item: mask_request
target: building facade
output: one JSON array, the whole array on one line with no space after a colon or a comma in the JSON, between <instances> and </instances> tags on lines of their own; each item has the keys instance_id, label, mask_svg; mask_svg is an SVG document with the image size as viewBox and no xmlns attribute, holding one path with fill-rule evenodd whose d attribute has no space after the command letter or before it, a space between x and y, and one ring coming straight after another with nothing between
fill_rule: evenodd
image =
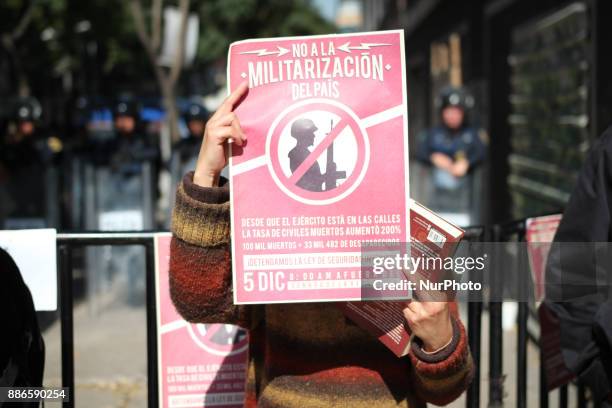
<instances>
[{"instance_id":1,"label":"building facade","mask_svg":"<svg viewBox=\"0 0 612 408\"><path fill-rule=\"evenodd\" d=\"M411 143L415 145L414 136L437 120L434 98L441 86L451 84L467 87L475 97L476 103L471 119L489 133L489 159L479 184L484 223L561 211L568 199L585 155L595 139L612 123L612 86L607 78L612 64L612 55L603 48L612 35L605 27L606 16L612 16L612 2L605 0L562 1L558 0L474 0L461 2L445 0L390 0L385 3L385 12L379 29L403 28L405 32Z\"/></svg>"}]
</instances>

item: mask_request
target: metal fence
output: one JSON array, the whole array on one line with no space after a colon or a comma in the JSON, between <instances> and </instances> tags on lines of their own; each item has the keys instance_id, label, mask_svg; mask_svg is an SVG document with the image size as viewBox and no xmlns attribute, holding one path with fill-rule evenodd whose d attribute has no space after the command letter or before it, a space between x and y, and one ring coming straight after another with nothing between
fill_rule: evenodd
<instances>
[{"instance_id":1,"label":"metal fence","mask_svg":"<svg viewBox=\"0 0 612 408\"><path fill-rule=\"evenodd\" d=\"M154 242L155 232L97 232L95 233L61 233L57 236L59 253L61 325L62 351L62 386L72 389L71 401L63 403L67 407L73 407L75 403L73 304L73 295L72 291L73 273L72 262L74 249L106 245L117 246L139 245L144 247L146 263L147 366L148 380L148 406L153 407L158 406L156 301L155 296L155 265ZM504 405L503 335L502 320L502 302L492 302L477 298L470 298L468 304L468 313L467 324L469 345L475 362L475 377L466 394L466 407L471 408L481 407L480 388L481 380L480 363L483 345L481 339L483 311L487 307L489 315L489 371L487 376L489 384L489 400L487 405L492 407ZM525 302L518 302L516 378L517 390L516 400L518 407L527 407L528 366L527 351L529 342L539 347L539 338L527 329L530 320L537 322L537 313ZM467 228L464 239L473 242L504 242L509 239L524 240L526 220L520 220L509 224ZM546 388L544 366L540 363L540 407L547 408L549 404L549 394ZM491 289L504 287L504 280L494 273L486 279ZM558 390L560 407L568 407L568 386L563 386ZM577 387L577 407L586 407L587 400L584 387ZM528 265L519 260L519 267L526 271Z\"/></svg>"},{"instance_id":2,"label":"metal fence","mask_svg":"<svg viewBox=\"0 0 612 408\"><path fill-rule=\"evenodd\" d=\"M145 248L146 288L147 349L147 368L148 406L153 407L158 406L157 361L157 337L156 314L154 240L155 234L150 232L110 232L106 233L61 233L57 235L58 247L58 257L60 281L61 354L62 378L62 386L71 389L71 400L64 403L64 407L75 407L74 335L73 312L73 249L81 247L92 247L105 245L118 246L128 246L139 245Z\"/></svg>"}]
</instances>

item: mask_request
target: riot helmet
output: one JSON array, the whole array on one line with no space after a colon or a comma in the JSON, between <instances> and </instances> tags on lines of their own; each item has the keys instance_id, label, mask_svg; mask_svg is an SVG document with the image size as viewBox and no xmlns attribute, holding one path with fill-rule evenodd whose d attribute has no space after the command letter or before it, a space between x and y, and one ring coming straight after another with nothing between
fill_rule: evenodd
<instances>
[{"instance_id":1,"label":"riot helmet","mask_svg":"<svg viewBox=\"0 0 612 408\"><path fill-rule=\"evenodd\" d=\"M190 103L188 107L183 116L186 122L193 120L197 120L206 121L209 115L208 111L201 105L197 103Z\"/></svg>"},{"instance_id":2,"label":"riot helmet","mask_svg":"<svg viewBox=\"0 0 612 408\"><path fill-rule=\"evenodd\" d=\"M14 119L17 123L18 133L24 136L32 135L35 131L36 123L42 115L42 109L38 101L32 97L27 99L21 100L16 104L14 114Z\"/></svg>"},{"instance_id":3,"label":"riot helmet","mask_svg":"<svg viewBox=\"0 0 612 408\"><path fill-rule=\"evenodd\" d=\"M458 107L465 111L471 109L474 105L474 99L472 95L467 92L464 88L456 87L449 86L444 88L439 94L436 100L436 105L441 112L444 108L451 106Z\"/></svg>"},{"instance_id":4,"label":"riot helmet","mask_svg":"<svg viewBox=\"0 0 612 408\"><path fill-rule=\"evenodd\" d=\"M133 134L136 130L139 114L139 109L137 104L130 100L120 100L114 105L113 110L114 127L119 134L126 135Z\"/></svg>"},{"instance_id":5,"label":"riot helmet","mask_svg":"<svg viewBox=\"0 0 612 408\"><path fill-rule=\"evenodd\" d=\"M32 98L27 98L29 99L20 100L17 104L15 108L14 115L14 119L20 122L28 121L31 122L35 122L39 120L42 115L42 109L38 101Z\"/></svg>"},{"instance_id":6,"label":"riot helmet","mask_svg":"<svg viewBox=\"0 0 612 408\"><path fill-rule=\"evenodd\" d=\"M197 103L190 103L187 109L183 115L188 129L191 136L197 137L201 137L204 135L205 125L209 115L207 110L201 105Z\"/></svg>"},{"instance_id":7,"label":"riot helmet","mask_svg":"<svg viewBox=\"0 0 612 408\"><path fill-rule=\"evenodd\" d=\"M113 117L116 118L122 116L127 116L132 118L137 119L139 112L138 106L134 101L128 100L118 100L113 107Z\"/></svg>"},{"instance_id":8,"label":"riot helmet","mask_svg":"<svg viewBox=\"0 0 612 408\"><path fill-rule=\"evenodd\" d=\"M449 129L453 131L460 129L466 125L467 119L466 117L468 110L472 108L474 104L474 100L472 96L463 89L454 87L445 87L440 93L436 101L441 117L442 123Z\"/></svg>"}]
</instances>

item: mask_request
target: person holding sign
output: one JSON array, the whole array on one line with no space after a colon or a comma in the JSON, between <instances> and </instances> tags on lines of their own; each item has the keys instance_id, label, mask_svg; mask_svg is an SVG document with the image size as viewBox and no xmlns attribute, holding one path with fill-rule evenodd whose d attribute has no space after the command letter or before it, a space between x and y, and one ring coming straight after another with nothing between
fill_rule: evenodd
<instances>
[{"instance_id":1,"label":"person holding sign","mask_svg":"<svg viewBox=\"0 0 612 408\"><path fill-rule=\"evenodd\" d=\"M407 323L414 334L409 359L398 359L377 340L346 319L338 307L332 303L233 305L230 245L230 200L227 180L220 178L220 172L227 165L228 143L246 147L247 139L233 110L249 91L246 81L236 88L208 122L195 171L186 175L178 189L172 224L173 235L170 260L170 290L172 299L179 313L188 321L204 323L233 323L250 330L250 358L245 406L277 407L349 406L354 407L421 407L427 402L443 405L455 400L467 387L473 376L474 367L467 343L466 331L458 317L455 303L409 301L404 310Z\"/></svg>"}]
</instances>

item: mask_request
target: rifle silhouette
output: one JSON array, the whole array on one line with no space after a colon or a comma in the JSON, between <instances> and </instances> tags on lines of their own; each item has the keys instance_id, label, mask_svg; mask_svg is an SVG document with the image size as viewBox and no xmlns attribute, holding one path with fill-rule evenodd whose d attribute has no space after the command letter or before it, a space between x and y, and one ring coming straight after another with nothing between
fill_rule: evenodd
<instances>
[{"instance_id":1,"label":"rifle silhouette","mask_svg":"<svg viewBox=\"0 0 612 408\"><path fill-rule=\"evenodd\" d=\"M337 171L337 166L334 160L334 148L333 141L327 149L326 171L324 175L325 191L331 190L337 187L337 180L346 178L346 171ZM333 129L333 118L331 121L330 134Z\"/></svg>"}]
</instances>

